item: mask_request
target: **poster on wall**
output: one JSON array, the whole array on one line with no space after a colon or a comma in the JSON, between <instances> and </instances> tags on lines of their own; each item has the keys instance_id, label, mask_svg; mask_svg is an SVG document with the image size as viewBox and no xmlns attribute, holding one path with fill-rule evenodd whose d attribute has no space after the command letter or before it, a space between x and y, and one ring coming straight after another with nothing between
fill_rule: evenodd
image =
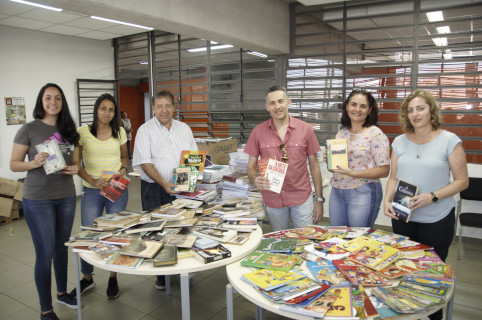
<instances>
[{"instance_id":1,"label":"poster on wall","mask_svg":"<svg viewBox=\"0 0 482 320\"><path fill-rule=\"evenodd\" d=\"M11 125L20 124L26 123L26 119L25 106L24 98L20 97L5 97L5 108L7 125Z\"/></svg>"}]
</instances>

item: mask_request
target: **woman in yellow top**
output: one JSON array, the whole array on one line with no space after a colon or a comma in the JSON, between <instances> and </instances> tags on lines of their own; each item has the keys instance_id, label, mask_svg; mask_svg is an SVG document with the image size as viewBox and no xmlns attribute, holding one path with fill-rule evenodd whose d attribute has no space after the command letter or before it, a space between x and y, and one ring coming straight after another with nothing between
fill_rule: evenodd
<instances>
[{"instance_id":1,"label":"woman in yellow top","mask_svg":"<svg viewBox=\"0 0 482 320\"><path fill-rule=\"evenodd\" d=\"M113 96L106 93L97 98L94 107L94 119L92 124L81 127L78 130L80 137L80 151L73 163L79 166L79 175L83 180L83 189L81 203L81 225L86 226L92 225L95 219L103 214L104 208L108 215L125 210L128 200L128 189L124 192L116 202L112 202L100 194L100 190L109 183L102 178L102 171L118 172L122 175L126 175L126 167L128 162L127 141L126 132L120 125L119 111ZM81 267L83 278L80 283L81 287L81 294L95 286L92 275L93 266L82 260ZM108 298L115 298L119 296L119 291L115 272L111 272L106 293ZM74 289L71 293L75 297L76 293ZM83 167L79 165L82 159Z\"/></svg>"}]
</instances>

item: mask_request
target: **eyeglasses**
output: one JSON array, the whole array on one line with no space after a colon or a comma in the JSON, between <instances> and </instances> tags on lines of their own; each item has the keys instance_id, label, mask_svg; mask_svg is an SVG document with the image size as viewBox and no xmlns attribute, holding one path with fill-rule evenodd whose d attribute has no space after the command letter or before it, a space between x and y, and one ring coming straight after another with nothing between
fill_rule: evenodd
<instances>
[{"instance_id":1,"label":"eyeglasses","mask_svg":"<svg viewBox=\"0 0 482 320\"><path fill-rule=\"evenodd\" d=\"M281 144L279 147L279 148L283 153L281 160L284 162L287 162L289 158L288 159L288 154L286 145L285 144Z\"/></svg>"}]
</instances>

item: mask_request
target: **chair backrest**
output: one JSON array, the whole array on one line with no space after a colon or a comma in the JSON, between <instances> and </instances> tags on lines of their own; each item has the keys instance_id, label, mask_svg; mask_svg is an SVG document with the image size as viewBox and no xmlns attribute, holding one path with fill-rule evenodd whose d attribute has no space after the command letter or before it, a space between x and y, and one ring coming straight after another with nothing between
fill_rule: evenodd
<instances>
[{"instance_id":1,"label":"chair backrest","mask_svg":"<svg viewBox=\"0 0 482 320\"><path fill-rule=\"evenodd\" d=\"M468 200L474 200L481 201L482 199L482 178L479 178L469 177L469 184L468 188L461 192L460 191L460 195L461 199Z\"/></svg>"}]
</instances>

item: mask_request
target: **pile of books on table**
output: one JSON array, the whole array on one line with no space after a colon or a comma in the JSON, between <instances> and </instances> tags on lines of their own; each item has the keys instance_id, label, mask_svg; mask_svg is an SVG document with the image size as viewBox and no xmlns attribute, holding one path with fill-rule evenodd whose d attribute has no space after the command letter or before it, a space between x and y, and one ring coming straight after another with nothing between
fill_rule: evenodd
<instances>
[{"instance_id":1,"label":"pile of books on table","mask_svg":"<svg viewBox=\"0 0 482 320\"><path fill-rule=\"evenodd\" d=\"M445 302L447 293L453 285L453 270L441 261L432 248L393 233L365 228L308 226L303 228L285 230L265 235L259 247L241 262L242 266L248 267L252 270L243 274L241 279L253 285L264 298L279 304L281 310L314 317L332 319L394 318L412 313L429 312L441 307Z\"/></svg>"},{"instance_id":2,"label":"pile of books on table","mask_svg":"<svg viewBox=\"0 0 482 320\"><path fill-rule=\"evenodd\" d=\"M106 260L106 264L129 268L137 268L143 263L152 263L154 267L176 264L178 259L194 257L205 263L208 263L231 257L231 253L225 244L231 244L240 245L246 242L257 226L255 217L248 218L220 217L213 216L215 208L236 208L236 204L243 204L243 199L225 201L207 205L200 201L189 199L177 199L171 204L165 205L147 212L121 212L100 217L96 219L95 225L83 227L87 229L73 236L65 245L73 247L75 252L86 252L98 255ZM246 208L246 214L251 213Z\"/></svg>"}]
</instances>

